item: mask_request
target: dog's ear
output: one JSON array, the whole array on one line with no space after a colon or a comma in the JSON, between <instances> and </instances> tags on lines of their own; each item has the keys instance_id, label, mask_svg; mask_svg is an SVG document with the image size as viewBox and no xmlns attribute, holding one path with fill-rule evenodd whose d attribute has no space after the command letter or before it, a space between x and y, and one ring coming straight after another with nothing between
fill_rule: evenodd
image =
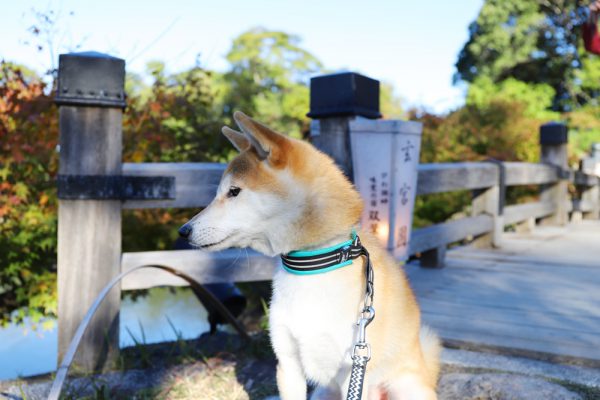
<instances>
[{"instance_id":1,"label":"dog's ear","mask_svg":"<svg viewBox=\"0 0 600 400\"><path fill-rule=\"evenodd\" d=\"M232 129L227 126L223 126L222 131L223 135L227 138L238 151L241 152L248 149L251 145L249 140L246 135L242 133Z\"/></svg>"},{"instance_id":2,"label":"dog's ear","mask_svg":"<svg viewBox=\"0 0 600 400\"><path fill-rule=\"evenodd\" d=\"M234 112L234 119L240 128L247 136L251 144L255 149L260 159L263 160L267 159L272 165L280 165L284 163L285 148L289 142L288 138L272 130L266 126L256 121L239 111Z\"/></svg>"}]
</instances>

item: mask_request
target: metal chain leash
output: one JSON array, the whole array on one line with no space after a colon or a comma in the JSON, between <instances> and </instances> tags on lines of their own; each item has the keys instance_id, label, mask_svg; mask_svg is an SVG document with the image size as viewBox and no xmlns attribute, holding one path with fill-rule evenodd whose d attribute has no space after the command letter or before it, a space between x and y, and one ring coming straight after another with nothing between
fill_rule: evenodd
<instances>
[{"instance_id":1,"label":"metal chain leash","mask_svg":"<svg viewBox=\"0 0 600 400\"><path fill-rule=\"evenodd\" d=\"M346 400L361 400L367 363L371 357L371 347L366 341L366 328L374 318L375 312L373 307L374 285L374 274L368 251L363 246L361 254L366 257L366 290L363 307L361 314L357 322L358 330L358 337L352 352L352 368Z\"/></svg>"}]
</instances>

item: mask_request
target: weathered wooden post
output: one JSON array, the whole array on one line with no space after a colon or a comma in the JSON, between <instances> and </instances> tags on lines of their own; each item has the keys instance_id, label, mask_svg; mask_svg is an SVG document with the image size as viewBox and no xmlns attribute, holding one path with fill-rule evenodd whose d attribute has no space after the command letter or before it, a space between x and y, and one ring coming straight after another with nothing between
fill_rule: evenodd
<instances>
[{"instance_id":1,"label":"weathered wooden post","mask_svg":"<svg viewBox=\"0 0 600 400\"><path fill-rule=\"evenodd\" d=\"M542 186L541 191L541 201L549 202L555 205L555 212L542 220L542 224L561 225L566 225L568 222L568 202L569 198L568 189L568 182L564 173L568 168L568 128L564 123L546 123L540 127L541 162L555 166L558 171L558 181L552 184Z\"/></svg>"},{"instance_id":2,"label":"weathered wooden post","mask_svg":"<svg viewBox=\"0 0 600 400\"><path fill-rule=\"evenodd\" d=\"M58 298L59 360L62 358L77 327L98 293L120 270L121 244L121 201L117 199L103 199L102 189L110 190L111 183L120 178L122 166L122 111L125 105L124 83L125 73L125 60L94 52L60 54L56 102L59 106L60 130L60 144L58 234ZM114 361L118 350L120 290L116 287L109 295L95 316L83 340L76 359L76 365L85 370L98 370ZM95 196L89 196L90 191L100 192Z\"/></svg>"}]
</instances>

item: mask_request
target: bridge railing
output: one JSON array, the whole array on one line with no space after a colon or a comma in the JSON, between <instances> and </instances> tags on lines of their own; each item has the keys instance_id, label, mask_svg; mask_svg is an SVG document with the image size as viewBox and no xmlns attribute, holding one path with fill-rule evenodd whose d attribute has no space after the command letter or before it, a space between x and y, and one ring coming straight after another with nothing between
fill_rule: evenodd
<instances>
[{"instance_id":1,"label":"bridge railing","mask_svg":"<svg viewBox=\"0 0 600 400\"><path fill-rule=\"evenodd\" d=\"M569 199L565 207L571 213L581 212L586 217L598 218L600 178L577 171L562 171L557 167L547 164L516 162L467 162L459 163L419 164L417 195L469 190L473 192L471 215L427 227L414 230L410 242L410 254L420 254L422 266L438 267L443 266L445 252L449 244L476 239L490 245L501 246L501 235L506 226L522 223L534 223L554 214L559 207L555 202L544 200L508 206L504 206L501 187L528 185L551 185L564 180L571 182L584 194L580 198ZM122 271L153 262L167 264L185 271L199 281L207 283L269 280L277 261L251 251L229 250L213 254L186 250L123 253ZM149 208L199 208L209 205L226 164L204 163L123 163L123 173L127 175L152 176L176 176L176 198L172 200L128 200L123 203L124 209ZM159 273L149 275L141 272L124 279L122 290L140 289L160 285L178 285L180 281L170 275Z\"/></svg>"}]
</instances>

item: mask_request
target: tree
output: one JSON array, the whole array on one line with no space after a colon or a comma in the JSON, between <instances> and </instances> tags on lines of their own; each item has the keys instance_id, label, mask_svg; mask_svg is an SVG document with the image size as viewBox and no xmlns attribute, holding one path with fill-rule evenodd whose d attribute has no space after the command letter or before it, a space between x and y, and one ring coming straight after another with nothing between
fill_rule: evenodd
<instances>
[{"instance_id":1,"label":"tree","mask_svg":"<svg viewBox=\"0 0 600 400\"><path fill-rule=\"evenodd\" d=\"M500 102L508 103L513 102L519 103L524 117L535 118L541 121L547 121L555 119L560 119L560 113L549 111L555 94L554 90L550 85L542 83L537 84L533 83L526 83L513 78L509 78L496 84L488 76L482 76L475 79L473 83L469 86L466 99L466 104L474 107L479 110L483 110Z\"/></svg>"},{"instance_id":2,"label":"tree","mask_svg":"<svg viewBox=\"0 0 600 400\"><path fill-rule=\"evenodd\" d=\"M321 71L322 65L313 55L299 46L300 40L297 36L278 31L272 31L261 28L255 28L243 33L234 40L231 49L226 57L232 66L223 78L228 84L227 93L224 100L223 119L228 120L235 109L242 110L280 131L298 137L307 129L308 120L305 115L309 107L309 93L308 82L311 75Z\"/></svg>"},{"instance_id":3,"label":"tree","mask_svg":"<svg viewBox=\"0 0 600 400\"><path fill-rule=\"evenodd\" d=\"M551 108L556 111L565 111L590 101L598 96L598 83L592 84L587 77L591 74L598 74L597 69L600 64L590 60L583 50L580 41L580 27L585 20L588 2L580 0L486 0L477 18L469 27L469 39L460 52L456 65L457 71L454 80L472 82L479 77L487 77L496 83L512 78L528 83L547 83L556 91Z\"/></svg>"},{"instance_id":4,"label":"tree","mask_svg":"<svg viewBox=\"0 0 600 400\"><path fill-rule=\"evenodd\" d=\"M196 162L209 161L224 161L229 154L230 148L219 133L222 123L221 118L222 104L217 101L217 89L213 72L205 70L199 64L186 71L168 75L163 62L155 61L148 64L147 69L153 80L151 86L147 87L135 76L128 80L127 85L130 90L128 100L128 109L124 119L124 159L132 161L162 161L175 162L192 161Z\"/></svg>"}]
</instances>

